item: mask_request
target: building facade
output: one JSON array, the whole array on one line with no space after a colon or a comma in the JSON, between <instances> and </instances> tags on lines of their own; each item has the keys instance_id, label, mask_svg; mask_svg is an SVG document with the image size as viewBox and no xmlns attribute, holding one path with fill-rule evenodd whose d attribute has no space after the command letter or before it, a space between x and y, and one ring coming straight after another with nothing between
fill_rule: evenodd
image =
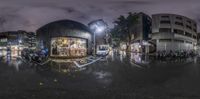
<instances>
[{"instance_id":1,"label":"building facade","mask_svg":"<svg viewBox=\"0 0 200 99\"><path fill-rule=\"evenodd\" d=\"M92 53L92 34L87 26L78 22L70 20L62 20L58 21L52 22L38 29L36 33L37 33L37 39L39 43L39 45L38 47L42 49L48 49L49 53L49 56L52 58L70 58L83 57L87 55Z\"/></svg>"},{"instance_id":2,"label":"building facade","mask_svg":"<svg viewBox=\"0 0 200 99\"><path fill-rule=\"evenodd\" d=\"M172 14L155 14L153 15L152 16L152 40L154 40L156 44L156 50L159 51L164 51L162 50L169 51L181 51L185 50L186 51L195 50L195 48L197 44L197 25L195 21L191 19L184 16Z\"/></svg>"},{"instance_id":3,"label":"building facade","mask_svg":"<svg viewBox=\"0 0 200 99\"><path fill-rule=\"evenodd\" d=\"M21 55L21 51L25 48L35 48L36 42L35 33L31 32L28 32L20 30L18 31L12 31L4 32L0 33L0 55L3 56L7 56L16 57Z\"/></svg>"},{"instance_id":4,"label":"building facade","mask_svg":"<svg viewBox=\"0 0 200 99\"><path fill-rule=\"evenodd\" d=\"M198 55L200 55L200 33L198 31L197 36L197 49L196 47Z\"/></svg>"},{"instance_id":5,"label":"building facade","mask_svg":"<svg viewBox=\"0 0 200 99\"><path fill-rule=\"evenodd\" d=\"M137 14L137 19L138 17L137 24L134 26L133 27L134 33L133 34L134 38L132 42L131 49L134 52L148 53L150 52L149 48L151 45L149 41L150 40L151 30L151 25L152 21L150 16L144 13L141 12Z\"/></svg>"},{"instance_id":6,"label":"building facade","mask_svg":"<svg viewBox=\"0 0 200 99\"><path fill-rule=\"evenodd\" d=\"M29 48L32 49L36 49L37 41L36 37L36 33L34 32L28 32L26 36L27 41L28 45Z\"/></svg>"},{"instance_id":7,"label":"building facade","mask_svg":"<svg viewBox=\"0 0 200 99\"><path fill-rule=\"evenodd\" d=\"M134 33L134 41L137 42L138 41L139 42L143 40L148 41L150 38L149 34L150 36L151 33L151 25L152 21L150 16L144 13L141 12L137 14L137 19L138 17L137 23L134 27L133 25L134 31L133 35Z\"/></svg>"}]
</instances>

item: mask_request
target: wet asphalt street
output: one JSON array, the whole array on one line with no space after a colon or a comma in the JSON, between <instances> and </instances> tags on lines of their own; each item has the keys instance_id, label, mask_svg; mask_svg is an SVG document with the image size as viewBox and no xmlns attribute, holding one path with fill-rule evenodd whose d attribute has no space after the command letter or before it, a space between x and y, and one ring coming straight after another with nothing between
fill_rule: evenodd
<instances>
[{"instance_id":1,"label":"wet asphalt street","mask_svg":"<svg viewBox=\"0 0 200 99\"><path fill-rule=\"evenodd\" d=\"M98 61L84 68L80 69L76 67L71 63L60 63L50 62L42 66L33 64L33 63L20 61L20 59L12 61L1 61L0 66L0 99L200 99L200 66L198 62L188 61L180 62L181 64L176 65L172 65L173 63L166 63L155 61L150 61L147 58L141 65L133 64L138 61L143 62L138 56L115 55L111 55L106 59ZM136 62L132 62L132 58L134 61Z\"/></svg>"}]
</instances>

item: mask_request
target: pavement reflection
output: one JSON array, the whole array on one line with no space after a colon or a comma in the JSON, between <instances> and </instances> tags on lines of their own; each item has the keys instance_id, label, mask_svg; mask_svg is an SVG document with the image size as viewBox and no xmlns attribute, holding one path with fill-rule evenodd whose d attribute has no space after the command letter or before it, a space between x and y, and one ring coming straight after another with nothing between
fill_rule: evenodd
<instances>
[{"instance_id":1,"label":"pavement reflection","mask_svg":"<svg viewBox=\"0 0 200 99\"><path fill-rule=\"evenodd\" d=\"M51 61L44 65L38 65L23 61L19 59L12 60L1 60L0 73L0 81L1 79L0 88L0 99L20 99L24 96L24 99L53 99L60 98L89 99L87 98L96 99L111 99L119 97L125 99L152 99L171 99L175 98L182 99L200 99L200 75L199 58L195 58L193 62L188 63L177 66L173 66L166 64L165 62L166 66L162 66L160 61L156 61L148 55L143 55L138 53L134 53L116 52L114 51L107 56L81 69L76 66L73 61L61 61L59 62ZM137 64L141 65L142 69L136 66ZM145 68L146 65L152 68Z\"/></svg>"}]
</instances>

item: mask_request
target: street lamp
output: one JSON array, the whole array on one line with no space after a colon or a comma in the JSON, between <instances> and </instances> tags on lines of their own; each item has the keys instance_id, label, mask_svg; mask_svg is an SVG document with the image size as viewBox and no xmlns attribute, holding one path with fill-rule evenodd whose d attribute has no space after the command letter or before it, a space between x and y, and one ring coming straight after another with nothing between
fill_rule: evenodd
<instances>
[{"instance_id":1,"label":"street lamp","mask_svg":"<svg viewBox=\"0 0 200 99\"><path fill-rule=\"evenodd\" d=\"M22 40L20 38L18 42L20 45L22 42Z\"/></svg>"},{"instance_id":2,"label":"street lamp","mask_svg":"<svg viewBox=\"0 0 200 99\"><path fill-rule=\"evenodd\" d=\"M93 49L94 47L93 52L94 50L93 54L95 55L96 51L95 52L96 46L96 33L100 33L104 32L107 28L107 24L101 19L99 19L94 21L93 21L88 24L88 25L90 29L93 33Z\"/></svg>"},{"instance_id":3,"label":"street lamp","mask_svg":"<svg viewBox=\"0 0 200 99\"><path fill-rule=\"evenodd\" d=\"M17 45L18 49L17 53L18 51L18 56L20 56L20 52L21 48L20 50L22 41L20 38L18 41L18 47Z\"/></svg>"}]
</instances>

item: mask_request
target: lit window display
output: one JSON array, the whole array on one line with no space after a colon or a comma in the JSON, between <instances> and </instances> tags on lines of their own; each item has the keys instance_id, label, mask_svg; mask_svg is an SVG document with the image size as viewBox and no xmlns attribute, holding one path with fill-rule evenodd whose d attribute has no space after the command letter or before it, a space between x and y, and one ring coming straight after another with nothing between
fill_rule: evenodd
<instances>
[{"instance_id":1,"label":"lit window display","mask_svg":"<svg viewBox=\"0 0 200 99\"><path fill-rule=\"evenodd\" d=\"M86 39L75 38L67 37L55 37L57 38L52 38L51 41L51 56L60 57L68 57L66 58L75 57L82 57L87 55L87 45L86 47L87 42Z\"/></svg>"},{"instance_id":2,"label":"lit window display","mask_svg":"<svg viewBox=\"0 0 200 99\"><path fill-rule=\"evenodd\" d=\"M11 55L12 57L16 57L21 55L22 48L18 45L12 45L11 47L10 45L11 51Z\"/></svg>"},{"instance_id":3,"label":"lit window display","mask_svg":"<svg viewBox=\"0 0 200 99\"><path fill-rule=\"evenodd\" d=\"M131 43L131 48L132 52L136 52L137 53L142 51L142 47L141 49L142 45L138 43L133 43L132 45Z\"/></svg>"},{"instance_id":4,"label":"lit window display","mask_svg":"<svg viewBox=\"0 0 200 99\"><path fill-rule=\"evenodd\" d=\"M122 50L126 50L127 46L126 44L120 44L121 51Z\"/></svg>"},{"instance_id":5,"label":"lit window display","mask_svg":"<svg viewBox=\"0 0 200 99\"><path fill-rule=\"evenodd\" d=\"M6 56L7 52L7 48L5 47L0 47L0 56Z\"/></svg>"},{"instance_id":6,"label":"lit window display","mask_svg":"<svg viewBox=\"0 0 200 99\"><path fill-rule=\"evenodd\" d=\"M0 47L0 56L7 56L8 55L12 57L17 57L21 55L21 51L22 51L24 47L17 45L10 45L12 46L4 47Z\"/></svg>"}]
</instances>

